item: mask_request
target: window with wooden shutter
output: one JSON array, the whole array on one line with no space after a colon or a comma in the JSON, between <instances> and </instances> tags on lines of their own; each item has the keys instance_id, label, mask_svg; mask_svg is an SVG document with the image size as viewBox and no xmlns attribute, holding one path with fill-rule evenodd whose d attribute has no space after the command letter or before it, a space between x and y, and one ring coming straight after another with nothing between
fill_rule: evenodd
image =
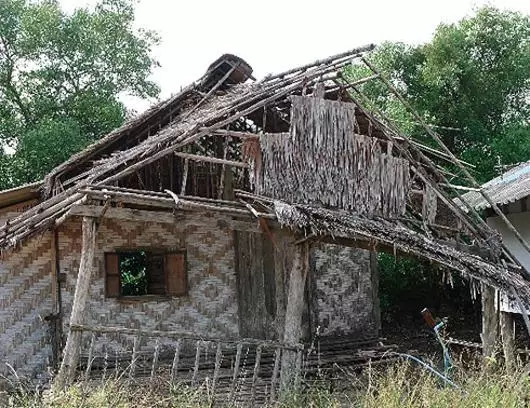
<instances>
[{"instance_id":1,"label":"window with wooden shutter","mask_svg":"<svg viewBox=\"0 0 530 408\"><path fill-rule=\"evenodd\" d=\"M105 253L105 289L106 297L114 298L120 296L120 276L119 255L116 253Z\"/></svg>"},{"instance_id":2,"label":"window with wooden shutter","mask_svg":"<svg viewBox=\"0 0 530 408\"><path fill-rule=\"evenodd\" d=\"M187 294L187 277L185 252L176 252L168 253L162 250L155 249L151 250L123 250L116 253L105 253L105 295L110 298L121 297L164 296L182 296Z\"/></svg>"},{"instance_id":3,"label":"window with wooden shutter","mask_svg":"<svg viewBox=\"0 0 530 408\"><path fill-rule=\"evenodd\" d=\"M187 294L187 277L185 253L183 251L178 253L165 254L165 261L166 293L170 296L182 296Z\"/></svg>"}]
</instances>

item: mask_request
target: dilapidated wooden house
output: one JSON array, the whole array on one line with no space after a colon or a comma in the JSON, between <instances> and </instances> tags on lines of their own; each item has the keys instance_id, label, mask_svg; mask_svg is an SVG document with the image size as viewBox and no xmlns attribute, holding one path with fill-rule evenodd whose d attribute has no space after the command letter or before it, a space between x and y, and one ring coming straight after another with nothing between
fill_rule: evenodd
<instances>
[{"instance_id":1,"label":"dilapidated wooden house","mask_svg":"<svg viewBox=\"0 0 530 408\"><path fill-rule=\"evenodd\" d=\"M0 371L7 372L5 361L21 374L34 376L62 363L63 374L76 369L84 346L90 358L99 349L83 333L97 333L106 353L139 352L140 334L180 332L225 341L243 339L268 341L288 347L319 337L375 339L380 328L376 250L427 258L470 279L473 286L487 285L515 293L520 301L530 303L530 286L517 266L505 257L500 239L475 214L462 210L453 200L454 190L443 169L444 162L465 166L449 152L423 145L401 133L371 106L359 89L367 81L381 81L396 91L362 56L370 45L255 81L249 64L234 55L224 55L211 65L204 76L177 94L145 112L55 168L42 182L0 193L0 247L3 255L0 265ZM353 61L368 64L374 74L351 83L340 73ZM162 347L158 340L142 346Z\"/></svg>"}]
</instances>

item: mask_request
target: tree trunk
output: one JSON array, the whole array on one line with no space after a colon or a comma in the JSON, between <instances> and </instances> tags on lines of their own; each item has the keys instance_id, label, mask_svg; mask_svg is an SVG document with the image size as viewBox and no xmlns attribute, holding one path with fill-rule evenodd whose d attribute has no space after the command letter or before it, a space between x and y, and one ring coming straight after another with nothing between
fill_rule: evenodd
<instances>
[{"instance_id":1,"label":"tree trunk","mask_svg":"<svg viewBox=\"0 0 530 408\"><path fill-rule=\"evenodd\" d=\"M84 217L82 224L82 250L78 276L70 320L70 325L80 325L84 324L85 311L89 292L91 278L94 267L95 242L96 234L96 219L91 217ZM68 336L60 369L57 377L55 381L54 388L60 391L66 386L73 382L79 358L82 336L82 332L70 330Z\"/></svg>"}]
</instances>

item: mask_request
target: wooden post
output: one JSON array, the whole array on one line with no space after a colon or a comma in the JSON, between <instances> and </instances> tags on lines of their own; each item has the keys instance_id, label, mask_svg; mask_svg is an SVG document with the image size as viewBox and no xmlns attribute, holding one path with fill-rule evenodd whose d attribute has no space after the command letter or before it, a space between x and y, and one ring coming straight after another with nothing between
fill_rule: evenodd
<instances>
[{"instance_id":1,"label":"wooden post","mask_svg":"<svg viewBox=\"0 0 530 408\"><path fill-rule=\"evenodd\" d=\"M304 299L305 287L308 270L308 264L309 244L305 242L294 247L294 257L289 280L289 286L286 310L284 333L283 339L285 344L296 344L300 342L303 333L302 322L302 317L304 309ZM297 374L297 355L296 351L287 349L283 352L280 378L281 380L281 393L291 390L294 385Z\"/></svg>"},{"instance_id":2,"label":"wooden post","mask_svg":"<svg viewBox=\"0 0 530 408\"><path fill-rule=\"evenodd\" d=\"M481 296L482 302L482 335L481 333L484 357L493 357L496 351L499 335L499 322L496 305L496 292L495 288L483 284Z\"/></svg>"},{"instance_id":3,"label":"wooden post","mask_svg":"<svg viewBox=\"0 0 530 408\"><path fill-rule=\"evenodd\" d=\"M80 325L84 324L85 311L88 298L91 278L94 265L94 259L96 240L96 219L91 217L84 217L82 223L82 247L81 258L70 320L70 325ZM70 330L68 336L60 369L54 385L54 389L61 390L66 386L72 383L75 377L75 373L79 359L82 336L82 331L76 330Z\"/></svg>"},{"instance_id":4,"label":"wooden post","mask_svg":"<svg viewBox=\"0 0 530 408\"><path fill-rule=\"evenodd\" d=\"M500 312L500 324L502 340L503 349L506 369L507 373L512 373L516 367L515 354L514 326L513 314L506 312Z\"/></svg>"},{"instance_id":5,"label":"wooden post","mask_svg":"<svg viewBox=\"0 0 530 408\"><path fill-rule=\"evenodd\" d=\"M52 345L52 363L54 371L58 369L60 362L62 346L62 318L61 295L60 273L58 235L57 229L52 230L51 251L51 257L52 305L52 312L49 319L52 337L51 341Z\"/></svg>"}]
</instances>

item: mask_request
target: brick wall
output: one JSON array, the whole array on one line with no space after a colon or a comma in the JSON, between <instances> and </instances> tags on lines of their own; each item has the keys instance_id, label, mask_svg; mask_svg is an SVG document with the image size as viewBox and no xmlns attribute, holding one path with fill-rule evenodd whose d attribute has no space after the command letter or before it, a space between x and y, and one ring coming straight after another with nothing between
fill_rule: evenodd
<instances>
[{"instance_id":1,"label":"brick wall","mask_svg":"<svg viewBox=\"0 0 530 408\"><path fill-rule=\"evenodd\" d=\"M327 244L322 244L313 249L310 261L313 273L312 289L313 293L311 302L313 332L318 326L321 335L348 335L366 337L377 335L379 328L379 315L377 294L377 283L373 281L377 278L376 261L367 250Z\"/></svg>"}]
</instances>

